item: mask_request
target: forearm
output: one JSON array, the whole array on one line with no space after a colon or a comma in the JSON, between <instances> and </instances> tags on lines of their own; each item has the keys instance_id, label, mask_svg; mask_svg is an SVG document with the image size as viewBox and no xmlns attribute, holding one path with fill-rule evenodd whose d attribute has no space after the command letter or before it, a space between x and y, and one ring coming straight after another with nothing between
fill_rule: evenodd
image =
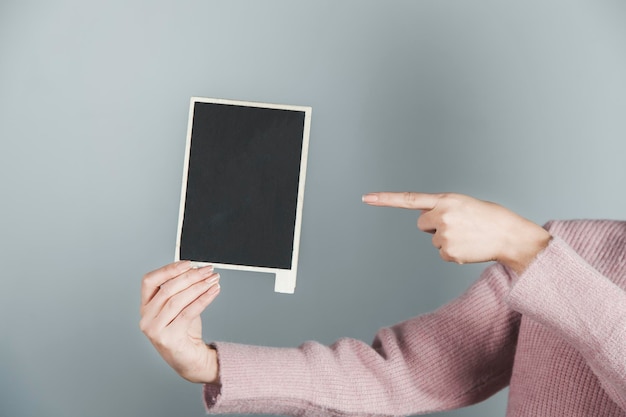
<instances>
[{"instance_id":1,"label":"forearm","mask_svg":"<svg viewBox=\"0 0 626 417\"><path fill-rule=\"evenodd\" d=\"M296 349L266 348L224 343L217 343L221 374L221 390L215 385L205 386L205 400L210 413L263 413L296 415L408 415L461 407L484 399L508 384L514 353L519 315L511 310L502 300L509 290L509 283L500 265L495 265L461 297L436 311L379 331L372 345L351 339L342 339L330 347L310 342Z\"/></svg>"}]
</instances>

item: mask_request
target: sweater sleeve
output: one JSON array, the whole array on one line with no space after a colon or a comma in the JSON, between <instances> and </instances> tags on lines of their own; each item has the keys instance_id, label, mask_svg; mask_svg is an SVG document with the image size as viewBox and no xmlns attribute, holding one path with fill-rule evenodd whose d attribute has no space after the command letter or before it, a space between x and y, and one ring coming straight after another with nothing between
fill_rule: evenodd
<instances>
[{"instance_id":1,"label":"sweater sleeve","mask_svg":"<svg viewBox=\"0 0 626 417\"><path fill-rule=\"evenodd\" d=\"M594 268L563 240L556 236L549 245L514 283L508 299L510 306L524 315L547 327L560 336L581 353L607 393L620 407L626 410L626 292L618 285ZM603 272L624 279L624 253L622 248L621 252L610 254L600 251L602 265L607 265Z\"/></svg>"},{"instance_id":2,"label":"sweater sleeve","mask_svg":"<svg viewBox=\"0 0 626 417\"><path fill-rule=\"evenodd\" d=\"M500 265L492 265L463 295L435 311L380 330L371 345L352 339L341 339L329 347L310 341L297 348L270 348L227 343L215 343L218 352L221 385L204 385L205 405L209 413L257 413L308 416L384 416L417 414L461 407L481 401L509 384L520 318L519 313L511 310L504 300L510 289L509 276Z\"/></svg>"}]
</instances>

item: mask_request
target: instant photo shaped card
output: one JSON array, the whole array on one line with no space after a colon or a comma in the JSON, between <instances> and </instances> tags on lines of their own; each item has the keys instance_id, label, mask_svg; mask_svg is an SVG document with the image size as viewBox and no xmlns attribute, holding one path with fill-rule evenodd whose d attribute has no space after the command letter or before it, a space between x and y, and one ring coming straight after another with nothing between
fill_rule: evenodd
<instances>
[{"instance_id":1,"label":"instant photo shaped card","mask_svg":"<svg viewBox=\"0 0 626 417\"><path fill-rule=\"evenodd\" d=\"M177 239L176 258L190 260L200 264L212 264L218 268L275 273L275 292L293 293L295 289L310 126L312 108L306 107L195 97L191 99Z\"/></svg>"}]
</instances>

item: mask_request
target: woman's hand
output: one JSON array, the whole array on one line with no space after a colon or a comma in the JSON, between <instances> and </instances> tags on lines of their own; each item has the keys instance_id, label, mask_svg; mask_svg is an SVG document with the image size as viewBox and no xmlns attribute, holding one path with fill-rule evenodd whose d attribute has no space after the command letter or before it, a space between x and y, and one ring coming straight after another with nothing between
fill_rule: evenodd
<instances>
[{"instance_id":1,"label":"woman's hand","mask_svg":"<svg viewBox=\"0 0 626 417\"><path fill-rule=\"evenodd\" d=\"M212 266L194 269L188 260L170 264L148 273L143 277L141 292L141 313L140 328L168 364L180 375L191 382L212 383L218 381L218 364L215 350L206 345L202 338L201 313L215 298L220 293L219 274L215 273Z\"/></svg>"},{"instance_id":2,"label":"woman's hand","mask_svg":"<svg viewBox=\"0 0 626 417\"><path fill-rule=\"evenodd\" d=\"M362 200L369 205L421 210L417 225L420 230L433 234L432 243L437 248L443 260L455 262L459 264L490 261L497 261L508 266L518 274L524 271L537 254L547 246L551 236L546 230L499 205L458 194L431 194L408 192L396 193L388 192L365 194Z\"/></svg>"}]
</instances>

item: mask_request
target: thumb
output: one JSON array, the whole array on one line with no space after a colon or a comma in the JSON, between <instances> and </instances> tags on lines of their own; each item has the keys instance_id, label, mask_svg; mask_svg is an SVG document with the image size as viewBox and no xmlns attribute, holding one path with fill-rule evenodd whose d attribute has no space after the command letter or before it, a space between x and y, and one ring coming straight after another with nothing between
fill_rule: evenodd
<instances>
[{"instance_id":1,"label":"thumb","mask_svg":"<svg viewBox=\"0 0 626 417\"><path fill-rule=\"evenodd\" d=\"M433 194L413 192L377 192L363 195L362 200L365 203L374 206L401 208L417 210L430 210L435 207L439 199L439 194Z\"/></svg>"}]
</instances>

